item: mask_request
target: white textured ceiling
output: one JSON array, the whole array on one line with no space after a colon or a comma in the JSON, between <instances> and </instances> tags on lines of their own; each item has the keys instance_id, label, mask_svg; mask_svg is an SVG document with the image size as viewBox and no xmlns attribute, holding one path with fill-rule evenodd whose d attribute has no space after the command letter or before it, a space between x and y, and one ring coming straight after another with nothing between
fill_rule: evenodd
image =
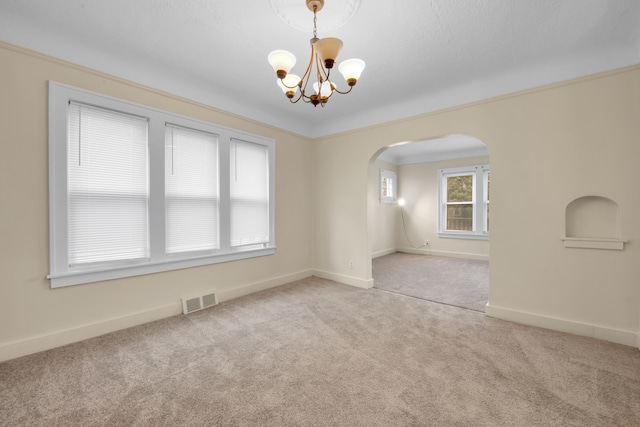
<instances>
[{"instance_id":1,"label":"white textured ceiling","mask_svg":"<svg viewBox=\"0 0 640 427\"><path fill-rule=\"evenodd\" d=\"M352 94L332 97L324 110L304 103L290 104L275 83L275 76L265 57L273 49L291 50L298 58L297 74L310 53L308 45L312 27L312 15L309 11L308 34L288 26L271 8L271 0L0 0L0 39L188 98L313 138L546 84L640 63L640 0L362 0L357 12L344 26L322 34L322 11L318 13L319 36L341 37L345 45L339 60L357 56L368 65Z\"/></svg>"}]
</instances>

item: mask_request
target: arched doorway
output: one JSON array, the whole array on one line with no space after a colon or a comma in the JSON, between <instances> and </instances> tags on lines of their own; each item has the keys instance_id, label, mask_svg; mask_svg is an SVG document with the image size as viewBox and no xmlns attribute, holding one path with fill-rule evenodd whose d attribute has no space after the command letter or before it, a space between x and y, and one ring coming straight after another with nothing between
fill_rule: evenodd
<instances>
[{"instance_id":1,"label":"arched doorway","mask_svg":"<svg viewBox=\"0 0 640 427\"><path fill-rule=\"evenodd\" d=\"M488 301L489 221L489 192L490 166L488 149L482 141L466 135L450 135L409 143L393 144L373 155L369 169L368 203L369 231L374 287L384 291L399 293L440 303L484 312Z\"/></svg>"}]
</instances>

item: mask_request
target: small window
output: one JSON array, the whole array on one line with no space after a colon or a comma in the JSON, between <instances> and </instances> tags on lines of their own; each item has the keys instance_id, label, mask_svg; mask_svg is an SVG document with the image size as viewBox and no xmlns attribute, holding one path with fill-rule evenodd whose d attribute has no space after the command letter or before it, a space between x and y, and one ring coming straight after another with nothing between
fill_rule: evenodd
<instances>
[{"instance_id":1,"label":"small window","mask_svg":"<svg viewBox=\"0 0 640 427\"><path fill-rule=\"evenodd\" d=\"M489 226L489 165L467 167L442 169L439 172L439 236L444 237L452 237L482 239L488 238Z\"/></svg>"},{"instance_id":2,"label":"small window","mask_svg":"<svg viewBox=\"0 0 640 427\"><path fill-rule=\"evenodd\" d=\"M397 200L397 175L395 172L383 169L380 169L380 203L395 203Z\"/></svg>"}]
</instances>

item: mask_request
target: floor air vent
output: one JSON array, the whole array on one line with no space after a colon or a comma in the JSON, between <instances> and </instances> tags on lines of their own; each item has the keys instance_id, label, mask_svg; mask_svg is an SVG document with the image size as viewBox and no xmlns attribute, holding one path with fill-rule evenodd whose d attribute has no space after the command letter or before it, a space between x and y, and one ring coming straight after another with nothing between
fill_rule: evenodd
<instances>
[{"instance_id":1,"label":"floor air vent","mask_svg":"<svg viewBox=\"0 0 640 427\"><path fill-rule=\"evenodd\" d=\"M183 314L187 314L207 308L213 306L217 304L217 298L215 293L211 293L203 295L187 298L182 299L183 310Z\"/></svg>"}]
</instances>

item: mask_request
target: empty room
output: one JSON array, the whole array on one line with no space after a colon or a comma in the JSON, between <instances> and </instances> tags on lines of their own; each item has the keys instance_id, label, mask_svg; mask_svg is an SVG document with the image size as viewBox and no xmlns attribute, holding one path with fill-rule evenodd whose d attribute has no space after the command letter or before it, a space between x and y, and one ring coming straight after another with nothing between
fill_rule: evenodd
<instances>
[{"instance_id":1,"label":"empty room","mask_svg":"<svg viewBox=\"0 0 640 427\"><path fill-rule=\"evenodd\" d=\"M0 111L2 126L0 237L0 425L422 426L637 425L640 418L640 170L640 3L635 0L483 1L449 0L386 2L351 0L167 1L3 0L0 4Z\"/></svg>"}]
</instances>

